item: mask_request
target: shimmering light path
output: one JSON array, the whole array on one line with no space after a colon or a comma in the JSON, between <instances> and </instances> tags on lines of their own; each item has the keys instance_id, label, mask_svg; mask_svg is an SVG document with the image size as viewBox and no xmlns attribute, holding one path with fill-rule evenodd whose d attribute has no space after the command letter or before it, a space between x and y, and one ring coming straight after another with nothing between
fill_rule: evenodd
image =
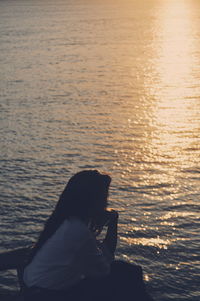
<instances>
[{"instance_id":1,"label":"shimmering light path","mask_svg":"<svg viewBox=\"0 0 200 301\"><path fill-rule=\"evenodd\" d=\"M200 145L199 141L200 81L200 60L199 1L162 0L86 1L78 0L38 1L7 0L0 2L0 120L1 172L0 179L1 201L0 211L1 217L1 249L23 246L35 240L44 222L54 206L68 178L79 169L94 168L110 173L113 178L109 203L120 211L119 243L116 257L143 265L145 279L155 300L200 301L199 280L200 276L199 235L199 172ZM15 280L12 272L0 274L0 288L15 288Z\"/></svg>"}]
</instances>

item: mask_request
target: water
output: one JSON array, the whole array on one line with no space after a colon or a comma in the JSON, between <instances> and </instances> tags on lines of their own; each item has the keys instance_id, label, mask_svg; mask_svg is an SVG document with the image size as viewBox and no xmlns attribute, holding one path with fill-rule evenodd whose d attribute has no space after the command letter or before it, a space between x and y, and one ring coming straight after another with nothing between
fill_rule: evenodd
<instances>
[{"instance_id":1,"label":"water","mask_svg":"<svg viewBox=\"0 0 200 301\"><path fill-rule=\"evenodd\" d=\"M83 169L94 168L108 172L113 178L110 194L110 204L120 212L119 240L116 257L142 265L149 290L156 300L187 300L191 301L200 300L199 282L200 278L199 197L200 159L199 139L200 83L200 5L198 1L190 0L94 1L69 0L45 1L1 0L0 5L0 55L1 69L0 73L1 167L0 183L1 187L1 231L0 235L1 251L27 245L35 240L45 220L52 210L67 180L76 172ZM16 290L15 272L7 271L0 274L0 289Z\"/></svg>"}]
</instances>

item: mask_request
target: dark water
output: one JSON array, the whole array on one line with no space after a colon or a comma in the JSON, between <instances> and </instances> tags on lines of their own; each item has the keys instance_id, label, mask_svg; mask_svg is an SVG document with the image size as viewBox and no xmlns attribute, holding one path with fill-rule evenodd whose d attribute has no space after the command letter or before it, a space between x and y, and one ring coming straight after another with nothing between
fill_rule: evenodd
<instances>
[{"instance_id":1,"label":"dark water","mask_svg":"<svg viewBox=\"0 0 200 301\"><path fill-rule=\"evenodd\" d=\"M200 256L199 215L200 145L199 136L200 120L199 116L200 106L200 2L195 0L91 1L64 1L0 0L0 125L1 167L0 184L1 198L0 215L1 231L0 235L1 251L26 245L34 241L55 204L66 182L72 174L82 169L95 168L109 173L113 179L110 194L110 205L120 211L119 239L117 257L142 265L149 290L157 301L184 300L195 301L200 300ZM15 272L9 271L0 273L0 288L14 290L16 286Z\"/></svg>"}]
</instances>

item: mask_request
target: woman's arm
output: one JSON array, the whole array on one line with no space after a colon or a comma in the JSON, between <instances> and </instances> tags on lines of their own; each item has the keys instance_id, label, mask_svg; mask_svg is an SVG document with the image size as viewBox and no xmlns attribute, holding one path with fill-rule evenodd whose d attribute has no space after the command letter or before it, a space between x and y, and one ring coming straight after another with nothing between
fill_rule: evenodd
<instances>
[{"instance_id":1,"label":"woman's arm","mask_svg":"<svg viewBox=\"0 0 200 301\"><path fill-rule=\"evenodd\" d=\"M116 251L117 241L117 237L118 219L118 212L117 212L113 210L112 211L108 211L109 219L109 220L107 224L108 228L107 227L107 232L104 240L103 241L103 242L114 257L115 249Z\"/></svg>"},{"instance_id":2,"label":"woman's arm","mask_svg":"<svg viewBox=\"0 0 200 301\"><path fill-rule=\"evenodd\" d=\"M113 210L106 210L97 216L92 220L91 221L89 227L96 237L101 233L105 225L106 227L107 225L107 231L103 243L108 250L111 254L113 257L116 248L117 242L117 233L118 219L118 215L117 211Z\"/></svg>"},{"instance_id":3,"label":"woman's arm","mask_svg":"<svg viewBox=\"0 0 200 301\"><path fill-rule=\"evenodd\" d=\"M87 276L100 276L108 274L110 270L110 265L113 260L116 247L117 243L117 232L118 214L115 210L106 211L99 217L98 222L96 218L90 226L93 234L87 241L82 248L76 261L80 260L83 272ZM100 233L104 225L108 228L104 239L102 244L98 244L97 240L94 237Z\"/></svg>"}]
</instances>

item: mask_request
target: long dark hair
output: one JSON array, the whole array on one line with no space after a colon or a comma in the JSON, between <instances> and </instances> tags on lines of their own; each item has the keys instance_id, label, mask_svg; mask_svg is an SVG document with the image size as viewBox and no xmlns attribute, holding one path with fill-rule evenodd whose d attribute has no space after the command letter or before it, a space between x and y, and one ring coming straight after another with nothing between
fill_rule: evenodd
<instances>
[{"instance_id":1,"label":"long dark hair","mask_svg":"<svg viewBox=\"0 0 200 301\"><path fill-rule=\"evenodd\" d=\"M80 172L79 172L72 176L62 193L53 212L46 222L43 230L40 235L38 240L34 246L32 250L29 258L27 264L30 263L33 258L37 252L42 246L55 232L63 222L65 219L69 219L71 217L77 217L84 221L88 221L100 212L106 209L107 205L108 191L111 180L110 176L102 174L95 170L85 170Z\"/></svg>"}]
</instances>

